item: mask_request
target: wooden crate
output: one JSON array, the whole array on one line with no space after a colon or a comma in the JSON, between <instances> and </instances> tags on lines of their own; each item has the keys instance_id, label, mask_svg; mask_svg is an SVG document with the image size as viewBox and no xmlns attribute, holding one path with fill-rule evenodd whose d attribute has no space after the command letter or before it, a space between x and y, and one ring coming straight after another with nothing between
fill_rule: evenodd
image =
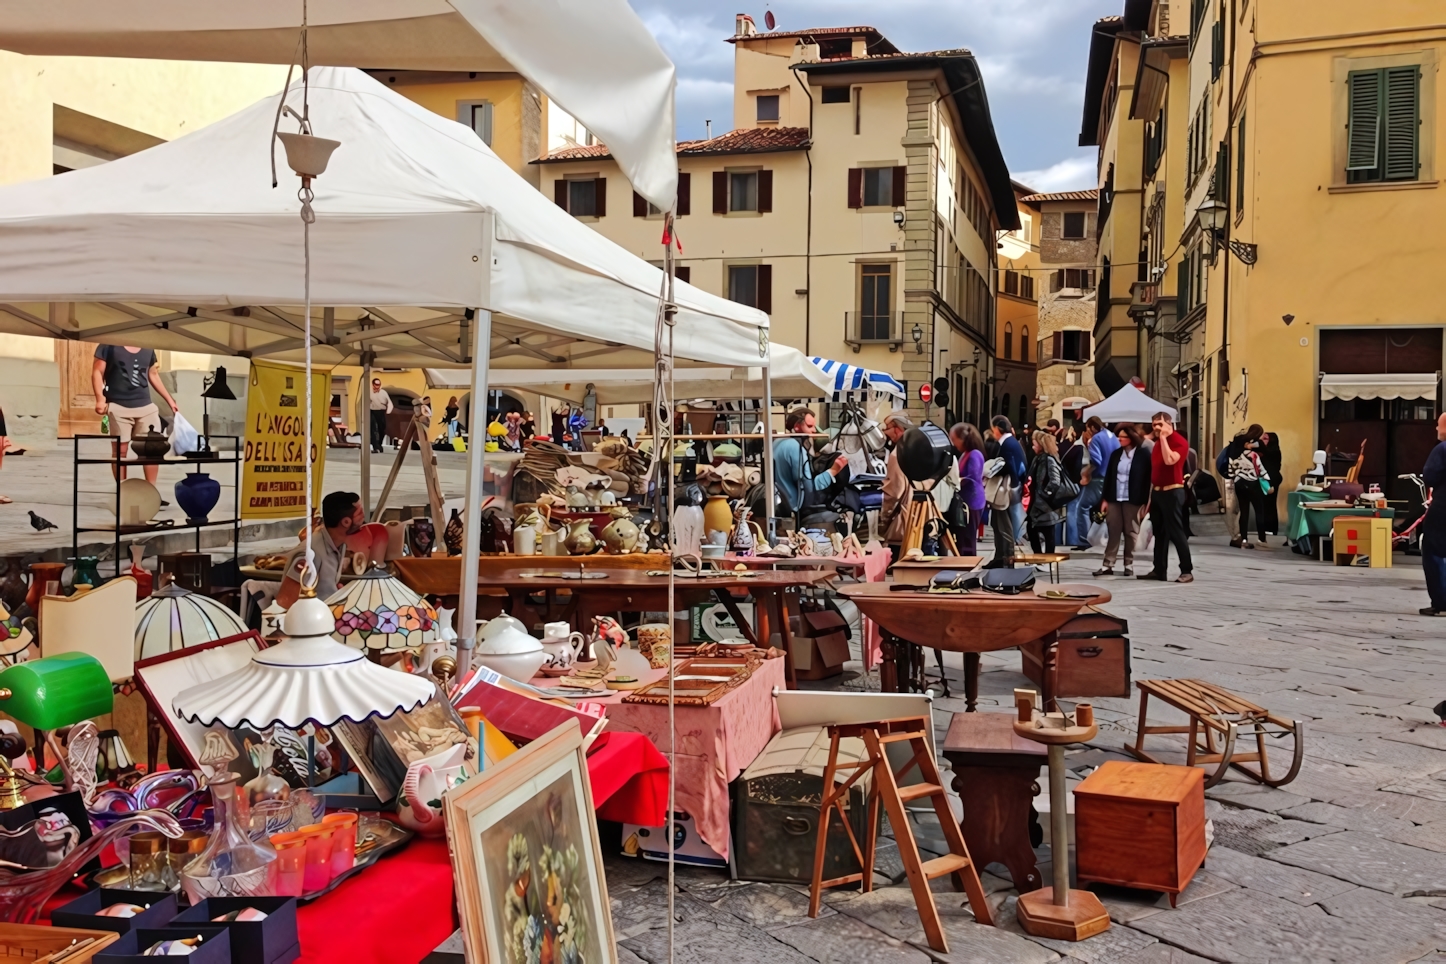
<instances>
[{"instance_id":1,"label":"wooden crate","mask_svg":"<svg viewBox=\"0 0 1446 964\"><path fill-rule=\"evenodd\" d=\"M1023 673L1048 694L1065 698L1103 696L1129 697L1131 689L1131 660L1127 621L1093 607L1086 608L1052 636L1021 645ZM1054 649L1055 663L1051 671L1054 678L1045 683L1047 649Z\"/></svg>"},{"instance_id":2,"label":"wooden crate","mask_svg":"<svg viewBox=\"0 0 1446 964\"><path fill-rule=\"evenodd\" d=\"M1368 556L1370 568L1392 568L1392 519L1361 516L1339 515L1332 520L1333 530L1333 557L1336 565L1353 565L1357 556Z\"/></svg>"},{"instance_id":3,"label":"wooden crate","mask_svg":"<svg viewBox=\"0 0 1446 964\"><path fill-rule=\"evenodd\" d=\"M1204 861L1206 850L1204 800L1204 771L1192 767L1113 761L1106 761L1074 790L1078 879L1165 892L1173 905Z\"/></svg>"}]
</instances>

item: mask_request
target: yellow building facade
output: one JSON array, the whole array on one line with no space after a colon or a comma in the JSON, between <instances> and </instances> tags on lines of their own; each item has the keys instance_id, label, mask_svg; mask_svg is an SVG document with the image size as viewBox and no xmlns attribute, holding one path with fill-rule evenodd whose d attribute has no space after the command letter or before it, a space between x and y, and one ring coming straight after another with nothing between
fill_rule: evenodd
<instances>
[{"instance_id":1,"label":"yellow building facade","mask_svg":"<svg viewBox=\"0 0 1446 964\"><path fill-rule=\"evenodd\" d=\"M910 408L923 415L916 386L942 376L955 385L947 414L931 406L930 417L986 418L997 399L990 392L996 353L997 236L1020 226L1012 185L992 128L976 61L967 50L903 54L872 27L851 27L759 34L748 17L740 15L732 42L735 58L733 131L718 137L680 144L679 275L703 290L762 308L771 315L771 338L807 353L887 372L910 385ZM632 192L604 145L553 150L538 162L542 192L641 258L661 258L661 217Z\"/></svg>"}]
</instances>

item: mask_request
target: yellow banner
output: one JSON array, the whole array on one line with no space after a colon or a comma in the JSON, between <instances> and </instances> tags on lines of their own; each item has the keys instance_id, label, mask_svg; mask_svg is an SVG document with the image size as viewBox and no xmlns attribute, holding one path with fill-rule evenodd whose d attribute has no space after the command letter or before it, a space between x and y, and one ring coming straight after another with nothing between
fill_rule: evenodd
<instances>
[{"instance_id":1,"label":"yellow banner","mask_svg":"<svg viewBox=\"0 0 1446 964\"><path fill-rule=\"evenodd\" d=\"M245 519L281 519L305 516L305 376L303 368L275 362L252 360L250 367L241 498L241 516ZM322 491L330 399L331 370L313 370L312 381L313 404L312 419L313 506L319 508Z\"/></svg>"}]
</instances>

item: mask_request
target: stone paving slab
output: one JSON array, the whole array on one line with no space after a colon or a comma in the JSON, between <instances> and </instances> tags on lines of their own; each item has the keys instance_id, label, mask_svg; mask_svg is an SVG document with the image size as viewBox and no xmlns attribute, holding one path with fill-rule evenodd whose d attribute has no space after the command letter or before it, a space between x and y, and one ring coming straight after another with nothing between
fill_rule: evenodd
<instances>
[{"instance_id":1,"label":"stone paving slab","mask_svg":"<svg viewBox=\"0 0 1446 964\"><path fill-rule=\"evenodd\" d=\"M829 919L807 920L771 929L771 936L821 964L929 964L931 958L920 950L850 917L839 915Z\"/></svg>"},{"instance_id":2,"label":"stone paving slab","mask_svg":"<svg viewBox=\"0 0 1446 964\"><path fill-rule=\"evenodd\" d=\"M1178 948L1157 942L1118 959L1110 964L1214 964L1205 959Z\"/></svg>"},{"instance_id":3,"label":"stone paving slab","mask_svg":"<svg viewBox=\"0 0 1446 964\"><path fill-rule=\"evenodd\" d=\"M737 964L810 964L812 959L734 916L720 911L686 894L676 896L675 908L680 919L675 925L674 948L683 952L684 959L699 961L728 961ZM666 914L655 914L652 919L659 925L620 942L649 964L662 964L669 960Z\"/></svg>"},{"instance_id":4,"label":"stone paving slab","mask_svg":"<svg viewBox=\"0 0 1446 964\"><path fill-rule=\"evenodd\" d=\"M1428 898L1398 899L1368 888L1358 888L1350 892L1325 899L1320 904L1332 916L1350 920L1364 920L1396 925L1411 931L1424 928L1434 936L1437 949L1446 950L1446 914L1422 901Z\"/></svg>"},{"instance_id":5,"label":"stone paving slab","mask_svg":"<svg viewBox=\"0 0 1446 964\"><path fill-rule=\"evenodd\" d=\"M1057 955L1025 938L1001 928L976 924L967 906L960 906L964 896L936 894L936 901L950 949L947 954L928 948L916 906L907 887L897 886L862 895L835 905L836 910L896 939L910 943L942 964L960 964L982 962L1005 964L1044 964L1055 960Z\"/></svg>"},{"instance_id":6,"label":"stone paving slab","mask_svg":"<svg viewBox=\"0 0 1446 964\"><path fill-rule=\"evenodd\" d=\"M1415 829L1415 824L1374 811L1342 807L1329 803L1311 802L1278 813L1282 818L1299 820L1335 826L1350 830L1363 830L1378 836L1389 837Z\"/></svg>"},{"instance_id":7,"label":"stone paving slab","mask_svg":"<svg viewBox=\"0 0 1446 964\"><path fill-rule=\"evenodd\" d=\"M1341 807L1367 810L1419 824L1425 824L1446 821L1446 802L1435 801L1412 795L1377 791L1343 793L1327 801Z\"/></svg>"},{"instance_id":8,"label":"stone paving slab","mask_svg":"<svg viewBox=\"0 0 1446 964\"><path fill-rule=\"evenodd\" d=\"M1436 949L1434 937L1426 926L1402 927L1398 922L1382 923L1369 919L1347 920L1331 916L1317 906L1306 907L1262 893L1236 890L1184 906L1174 913L1153 915L1132 926L1160 939L1202 957L1234 964L1404 964Z\"/></svg>"},{"instance_id":9,"label":"stone paving slab","mask_svg":"<svg viewBox=\"0 0 1446 964\"><path fill-rule=\"evenodd\" d=\"M807 892L788 885L763 883L751 883L721 891L722 896L711 902L713 907L734 915L760 928L771 929L793 925L808 919L809 896ZM824 902L820 907L819 921L835 915L836 911Z\"/></svg>"},{"instance_id":10,"label":"stone paving slab","mask_svg":"<svg viewBox=\"0 0 1446 964\"><path fill-rule=\"evenodd\" d=\"M1328 834L1339 833L1342 828L1296 820L1285 820L1274 814L1261 811L1225 806L1214 800L1206 800L1206 816L1213 822L1217 844L1242 852L1260 855L1277 848Z\"/></svg>"},{"instance_id":11,"label":"stone paving slab","mask_svg":"<svg viewBox=\"0 0 1446 964\"><path fill-rule=\"evenodd\" d=\"M1318 903L1324 899L1358 889L1355 884L1321 874L1242 853L1219 845L1210 849L1206 859L1206 866L1213 875L1254 891L1258 891L1302 905Z\"/></svg>"},{"instance_id":12,"label":"stone paving slab","mask_svg":"<svg viewBox=\"0 0 1446 964\"><path fill-rule=\"evenodd\" d=\"M1113 923L1128 924L1150 915L1172 909L1168 894L1158 892L1093 883L1090 887L1108 911ZM1176 904L1181 905L1218 894L1235 888L1238 884L1204 870L1198 870L1187 887L1177 897Z\"/></svg>"},{"instance_id":13,"label":"stone paving slab","mask_svg":"<svg viewBox=\"0 0 1446 964\"><path fill-rule=\"evenodd\" d=\"M1228 803L1235 806L1275 813L1311 802L1310 798L1279 789L1254 783L1230 782L1226 780L1204 791L1207 798Z\"/></svg>"},{"instance_id":14,"label":"stone paving slab","mask_svg":"<svg viewBox=\"0 0 1446 964\"><path fill-rule=\"evenodd\" d=\"M1420 895L1431 896L1446 895L1446 856L1386 840L1361 831L1345 831L1269 851L1265 856L1278 862L1322 873L1400 897Z\"/></svg>"}]
</instances>

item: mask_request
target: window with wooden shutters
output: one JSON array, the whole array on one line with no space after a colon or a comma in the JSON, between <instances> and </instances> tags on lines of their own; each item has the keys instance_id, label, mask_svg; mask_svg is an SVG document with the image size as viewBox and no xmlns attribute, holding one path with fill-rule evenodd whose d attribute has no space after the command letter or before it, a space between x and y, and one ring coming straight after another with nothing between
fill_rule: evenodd
<instances>
[{"instance_id":1,"label":"window with wooden shutters","mask_svg":"<svg viewBox=\"0 0 1446 964\"><path fill-rule=\"evenodd\" d=\"M860 299L857 337L860 342L888 341L891 337L891 325L892 283L893 265L889 263L860 264Z\"/></svg>"},{"instance_id":2,"label":"window with wooden shutters","mask_svg":"<svg viewBox=\"0 0 1446 964\"><path fill-rule=\"evenodd\" d=\"M1244 211L1246 184L1246 116L1243 111L1237 127L1237 133L1235 145L1236 161L1235 209L1238 213Z\"/></svg>"},{"instance_id":3,"label":"window with wooden shutters","mask_svg":"<svg viewBox=\"0 0 1446 964\"><path fill-rule=\"evenodd\" d=\"M1003 273L1003 288L1006 293L1012 295L1018 295L1020 277L1018 272L1011 270L1005 270Z\"/></svg>"},{"instance_id":4,"label":"window with wooden shutters","mask_svg":"<svg viewBox=\"0 0 1446 964\"><path fill-rule=\"evenodd\" d=\"M657 210L648 201L635 191L632 193L633 203L633 217L647 217L651 212Z\"/></svg>"},{"instance_id":5,"label":"window with wooden shutters","mask_svg":"<svg viewBox=\"0 0 1446 964\"><path fill-rule=\"evenodd\" d=\"M554 184L554 199L556 204L565 211L568 210L569 193L568 188L569 182L565 179L558 179Z\"/></svg>"},{"instance_id":6,"label":"window with wooden shutters","mask_svg":"<svg viewBox=\"0 0 1446 964\"><path fill-rule=\"evenodd\" d=\"M677 213L678 217L690 215L691 211L691 174L685 172L678 175L677 199Z\"/></svg>"},{"instance_id":7,"label":"window with wooden shutters","mask_svg":"<svg viewBox=\"0 0 1446 964\"><path fill-rule=\"evenodd\" d=\"M1420 68L1418 64L1350 72L1347 79L1348 91L1347 177L1349 184L1381 181L1412 180L1419 178L1420 102Z\"/></svg>"},{"instance_id":8,"label":"window with wooden shutters","mask_svg":"<svg viewBox=\"0 0 1446 964\"><path fill-rule=\"evenodd\" d=\"M1020 280L1020 288L1019 293L1021 297L1030 300L1035 300L1035 280L1030 274L1022 274Z\"/></svg>"},{"instance_id":9,"label":"window with wooden shutters","mask_svg":"<svg viewBox=\"0 0 1446 964\"><path fill-rule=\"evenodd\" d=\"M729 177L727 171L714 171L712 177L713 202L712 207L713 214L726 215L729 209L728 193L729 189Z\"/></svg>"},{"instance_id":10,"label":"window with wooden shutters","mask_svg":"<svg viewBox=\"0 0 1446 964\"><path fill-rule=\"evenodd\" d=\"M757 197L756 210L760 213L770 213L773 208L773 171L764 169L756 172L757 184Z\"/></svg>"},{"instance_id":11,"label":"window with wooden shutters","mask_svg":"<svg viewBox=\"0 0 1446 964\"><path fill-rule=\"evenodd\" d=\"M772 308L772 266L767 264L757 265L757 290L755 307L766 313L771 314Z\"/></svg>"},{"instance_id":12,"label":"window with wooden shutters","mask_svg":"<svg viewBox=\"0 0 1446 964\"><path fill-rule=\"evenodd\" d=\"M725 214L740 212L770 212L772 205L772 171L728 171L714 173L714 213Z\"/></svg>"},{"instance_id":13,"label":"window with wooden shutters","mask_svg":"<svg viewBox=\"0 0 1446 964\"><path fill-rule=\"evenodd\" d=\"M599 218L606 215L606 178L583 178L564 180L556 183L555 196L557 203L575 217L582 218Z\"/></svg>"},{"instance_id":14,"label":"window with wooden shutters","mask_svg":"<svg viewBox=\"0 0 1446 964\"><path fill-rule=\"evenodd\" d=\"M863 180L864 170L856 168L848 169L848 207L852 209L860 209L863 205Z\"/></svg>"},{"instance_id":15,"label":"window with wooden shutters","mask_svg":"<svg viewBox=\"0 0 1446 964\"><path fill-rule=\"evenodd\" d=\"M1225 50L1225 26L1223 12L1212 25L1211 74L1212 82L1217 81L1222 73Z\"/></svg>"},{"instance_id":16,"label":"window with wooden shutters","mask_svg":"<svg viewBox=\"0 0 1446 964\"><path fill-rule=\"evenodd\" d=\"M1062 218L1062 231L1061 238L1066 239L1085 239L1086 220L1084 212L1065 212Z\"/></svg>"},{"instance_id":17,"label":"window with wooden shutters","mask_svg":"<svg viewBox=\"0 0 1446 964\"><path fill-rule=\"evenodd\" d=\"M728 290L727 295L729 300L751 307L758 307L759 277L759 265L730 265L727 269Z\"/></svg>"},{"instance_id":18,"label":"window with wooden shutters","mask_svg":"<svg viewBox=\"0 0 1446 964\"><path fill-rule=\"evenodd\" d=\"M1230 149L1227 143L1221 142L1217 147L1211 194L1228 208L1230 200Z\"/></svg>"},{"instance_id":19,"label":"window with wooden shutters","mask_svg":"<svg viewBox=\"0 0 1446 964\"><path fill-rule=\"evenodd\" d=\"M685 283L691 283L691 266L681 266L675 265L674 270L674 275L676 279Z\"/></svg>"},{"instance_id":20,"label":"window with wooden shutters","mask_svg":"<svg viewBox=\"0 0 1446 964\"><path fill-rule=\"evenodd\" d=\"M1029 362L1029 328L1026 326L1021 328L1020 341L1020 360L1023 362Z\"/></svg>"},{"instance_id":21,"label":"window with wooden shutters","mask_svg":"<svg viewBox=\"0 0 1446 964\"><path fill-rule=\"evenodd\" d=\"M1013 360L1013 342L1014 336L1012 323L1006 323L1003 335L1003 356L1005 360Z\"/></svg>"}]
</instances>

